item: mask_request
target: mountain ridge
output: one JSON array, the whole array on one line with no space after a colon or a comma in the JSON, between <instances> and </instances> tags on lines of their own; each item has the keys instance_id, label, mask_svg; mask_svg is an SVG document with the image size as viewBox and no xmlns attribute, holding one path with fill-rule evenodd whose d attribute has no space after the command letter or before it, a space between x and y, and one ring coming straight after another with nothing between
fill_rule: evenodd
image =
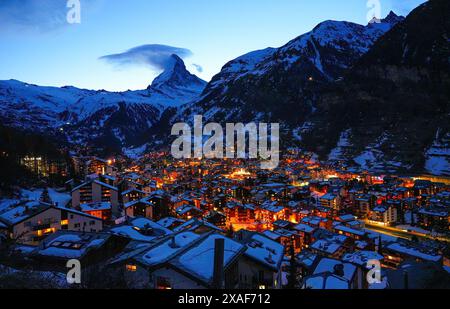
<instances>
[{"instance_id":1,"label":"mountain ridge","mask_svg":"<svg viewBox=\"0 0 450 309\"><path fill-rule=\"evenodd\" d=\"M169 75L166 70L158 76L155 80L164 81L157 85L151 86L144 90L117 92L110 92L103 90L94 90L80 89L72 86L58 87L43 87L14 80L0 81L0 118L4 125L49 135L65 136L65 140L73 144L84 144L105 146L118 152L136 143L140 143L140 136L158 122L165 110L183 105L197 98L201 93L206 83L194 75L188 72L182 60L177 56L172 56L175 61Z\"/></svg>"}]
</instances>

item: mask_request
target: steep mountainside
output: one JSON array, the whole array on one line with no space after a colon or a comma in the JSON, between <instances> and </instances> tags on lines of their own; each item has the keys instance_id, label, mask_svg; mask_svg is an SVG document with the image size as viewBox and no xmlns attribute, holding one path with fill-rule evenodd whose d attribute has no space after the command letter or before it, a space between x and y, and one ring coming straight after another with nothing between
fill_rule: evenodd
<instances>
[{"instance_id":1,"label":"steep mountainside","mask_svg":"<svg viewBox=\"0 0 450 309\"><path fill-rule=\"evenodd\" d=\"M373 23L363 26L345 22L325 21L310 32L297 38L277 50L272 48L247 54L228 63L206 88L201 99L179 112L175 120L190 120L194 114L202 114L206 119L221 122L248 122L253 121L280 122L282 129L282 147L297 146L318 153L321 159L359 169L377 172L428 172L440 175L450 175L449 158L449 85L449 2L442 0L432 0L417 8L405 19L392 13L380 23Z\"/></svg>"},{"instance_id":2,"label":"steep mountainside","mask_svg":"<svg viewBox=\"0 0 450 309\"><path fill-rule=\"evenodd\" d=\"M450 2L441 0L434 0L426 3L415 10L401 23L375 44L373 48L359 60L342 81L325 86L317 103L318 113L311 119L314 129L304 136L305 145L333 161L349 159L355 164L365 169L384 171L397 170L424 171L439 175L450 175L450 113Z\"/></svg>"},{"instance_id":3,"label":"steep mountainside","mask_svg":"<svg viewBox=\"0 0 450 309\"><path fill-rule=\"evenodd\" d=\"M169 108L173 108L189 102L198 97L206 85L204 81L188 72L182 60L178 56L172 55L172 65L165 71L145 90L116 93L104 91L94 91L68 87L57 88L32 85L13 80L7 81L0 81L0 119L4 125L51 135L65 135L68 141L78 144L90 144L102 147L106 146L117 151L141 142L142 134L160 120L161 115Z\"/></svg>"}]
</instances>

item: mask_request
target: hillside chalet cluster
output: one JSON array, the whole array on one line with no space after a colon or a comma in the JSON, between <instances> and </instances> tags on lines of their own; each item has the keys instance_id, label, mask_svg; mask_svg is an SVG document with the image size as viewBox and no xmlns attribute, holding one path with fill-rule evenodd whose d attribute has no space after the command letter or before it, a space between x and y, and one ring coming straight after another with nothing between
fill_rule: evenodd
<instances>
[{"instance_id":1,"label":"hillside chalet cluster","mask_svg":"<svg viewBox=\"0 0 450 309\"><path fill-rule=\"evenodd\" d=\"M150 154L128 165L117 164L116 159L104 160L94 157L73 157L75 170L83 181L70 180L65 191L70 193L68 204L60 204L44 193L39 200L19 200L0 203L0 229L3 251L8 250L10 258L0 262L15 269L24 268L65 274L67 261L74 258L80 260L84 270L101 265L107 271L119 273L130 288L179 289L195 289L223 287L235 289L278 289L286 286L311 289L407 288L419 285L424 268L447 274L450 263L448 245L450 198L450 185L432 179L374 175L334 169L319 164L308 155L293 151L285 156L276 171L261 171L257 161L228 160L175 160L166 154ZM382 282L369 284L366 277L371 268L367 264L374 259L382 264Z\"/></svg>"}]
</instances>

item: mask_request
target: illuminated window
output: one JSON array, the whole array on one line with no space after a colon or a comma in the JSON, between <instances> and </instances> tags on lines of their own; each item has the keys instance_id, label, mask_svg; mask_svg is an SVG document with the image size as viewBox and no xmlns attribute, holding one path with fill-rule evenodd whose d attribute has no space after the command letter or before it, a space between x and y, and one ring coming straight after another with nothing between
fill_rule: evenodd
<instances>
[{"instance_id":1,"label":"illuminated window","mask_svg":"<svg viewBox=\"0 0 450 309\"><path fill-rule=\"evenodd\" d=\"M70 222L66 219L67 220L61 220L61 225L68 225L69 223Z\"/></svg>"},{"instance_id":2,"label":"illuminated window","mask_svg":"<svg viewBox=\"0 0 450 309\"><path fill-rule=\"evenodd\" d=\"M136 272L137 270L137 266L135 265L126 265L126 270L130 272Z\"/></svg>"},{"instance_id":3,"label":"illuminated window","mask_svg":"<svg viewBox=\"0 0 450 309\"><path fill-rule=\"evenodd\" d=\"M266 286L264 285L259 285L259 289L262 290L266 289Z\"/></svg>"}]
</instances>

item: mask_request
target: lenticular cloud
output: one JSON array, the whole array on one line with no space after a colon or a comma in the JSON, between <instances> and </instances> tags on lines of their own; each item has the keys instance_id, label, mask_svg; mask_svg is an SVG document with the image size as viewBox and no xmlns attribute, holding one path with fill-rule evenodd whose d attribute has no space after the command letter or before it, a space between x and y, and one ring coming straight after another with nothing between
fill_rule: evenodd
<instances>
[{"instance_id":1,"label":"lenticular cloud","mask_svg":"<svg viewBox=\"0 0 450 309\"><path fill-rule=\"evenodd\" d=\"M191 56L194 54L188 49L156 44L149 44L132 48L125 52L121 53L103 56L100 59L119 66L137 65L141 66L143 65L148 66L153 69L162 70L166 69L170 62L171 56L175 54L182 58L186 58Z\"/></svg>"}]
</instances>

